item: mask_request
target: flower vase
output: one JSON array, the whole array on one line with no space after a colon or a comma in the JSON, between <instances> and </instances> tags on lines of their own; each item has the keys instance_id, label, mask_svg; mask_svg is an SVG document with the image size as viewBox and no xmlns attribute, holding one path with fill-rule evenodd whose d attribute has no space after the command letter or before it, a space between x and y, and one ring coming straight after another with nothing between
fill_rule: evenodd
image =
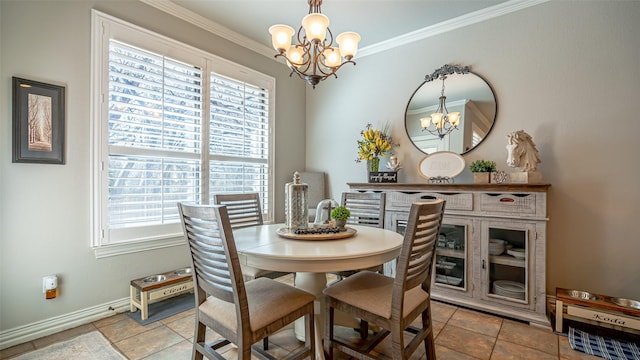
<instances>
[{"instance_id":1,"label":"flower vase","mask_svg":"<svg viewBox=\"0 0 640 360\"><path fill-rule=\"evenodd\" d=\"M371 172L378 172L379 170L380 157L373 157L372 159L368 160L368 171Z\"/></svg>"}]
</instances>

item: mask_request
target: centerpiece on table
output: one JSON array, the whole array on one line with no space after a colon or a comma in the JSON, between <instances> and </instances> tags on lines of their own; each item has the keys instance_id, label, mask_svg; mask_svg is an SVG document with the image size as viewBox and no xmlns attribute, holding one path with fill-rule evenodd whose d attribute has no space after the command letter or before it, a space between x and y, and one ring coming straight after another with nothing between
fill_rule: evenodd
<instances>
[{"instance_id":1,"label":"centerpiece on table","mask_svg":"<svg viewBox=\"0 0 640 360\"><path fill-rule=\"evenodd\" d=\"M342 230L345 228L346 222L349 218L351 214L350 215L350 210L343 206L338 206L332 210L331 215L332 219L334 220L337 227Z\"/></svg>"},{"instance_id":2,"label":"centerpiece on table","mask_svg":"<svg viewBox=\"0 0 640 360\"><path fill-rule=\"evenodd\" d=\"M367 124L366 128L361 133L361 139L357 140L358 150L358 157L355 162L367 161L368 179L369 182L397 182L397 171L385 172L379 172L380 157L387 157L391 154L392 148L392 141L391 137L388 133L388 125L382 130L372 128L372 124ZM394 165L398 164L395 156L394 158ZM398 169L399 165L395 167Z\"/></svg>"}]
</instances>

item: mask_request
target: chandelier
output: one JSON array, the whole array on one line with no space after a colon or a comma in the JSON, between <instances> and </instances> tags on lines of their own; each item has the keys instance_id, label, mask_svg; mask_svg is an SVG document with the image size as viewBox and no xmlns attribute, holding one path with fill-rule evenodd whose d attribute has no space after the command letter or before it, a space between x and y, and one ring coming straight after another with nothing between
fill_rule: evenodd
<instances>
[{"instance_id":1,"label":"chandelier","mask_svg":"<svg viewBox=\"0 0 640 360\"><path fill-rule=\"evenodd\" d=\"M356 54L360 35L354 32L345 32L338 35L335 40L339 47L333 47L333 35L329 27L329 18L321 13L322 0L308 0L309 6L309 13L303 19L300 27L297 32L297 44L292 46L292 37L295 29L287 25L278 24L270 27L269 31L272 36L272 42L274 49L279 52L274 57L283 57L291 70L290 77L295 73L314 88L321 81L332 75L337 78L336 72L343 65L347 63L356 64L352 59Z\"/></svg>"},{"instance_id":2,"label":"chandelier","mask_svg":"<svg viewBox=\"0 0 640 360\"><path fill-rule=\"evenodd\" d=\"M444 95L445 87L445 80L447 79L447 75L443 75L439 78L442 80L442 86L441 95L439 98L439 104L437 110L428 117L421 118L420 120L422 128L432 134L442 139L449 134L455 129L457 129L460 121L460 112L449 112L446 106L446 96Z\"/></svg>"}]
</instances>

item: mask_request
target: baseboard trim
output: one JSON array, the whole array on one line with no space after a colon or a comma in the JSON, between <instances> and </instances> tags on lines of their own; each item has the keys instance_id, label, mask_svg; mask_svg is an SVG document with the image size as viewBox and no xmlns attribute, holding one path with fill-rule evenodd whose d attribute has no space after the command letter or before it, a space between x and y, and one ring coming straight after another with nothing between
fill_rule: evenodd
<instances>
[{"instance_id":1,"label":"baseboard trim","mask_svg":"<svg viewBox=\"0 0 640 360\"><path fill-rule=\"evenodd\" d=\"M111 316L115 314L124 312L130 310L130 299L128 297L116 300L47 319L28 324L0 332L0 350L27 342L65 330L69 329Z\"/></svg>"}]
</instances>

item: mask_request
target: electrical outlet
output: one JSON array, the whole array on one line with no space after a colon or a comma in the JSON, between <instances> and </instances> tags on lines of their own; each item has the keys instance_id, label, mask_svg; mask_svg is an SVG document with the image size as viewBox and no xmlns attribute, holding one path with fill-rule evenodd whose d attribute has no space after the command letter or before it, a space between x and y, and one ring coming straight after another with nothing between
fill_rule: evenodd
<instances>
[{"instance_id":1,"label":"electrical outlet","mask_svg":"<svg viewBox=\"0 0 640 360\"><path fill-rule=\"evenodd\" d=\"M43 277L43 291L46 295L46 299L51 299L57 297L58 279L56 275L49 275L51 276L47 276Z\"/></svg>"}]
</instances>

